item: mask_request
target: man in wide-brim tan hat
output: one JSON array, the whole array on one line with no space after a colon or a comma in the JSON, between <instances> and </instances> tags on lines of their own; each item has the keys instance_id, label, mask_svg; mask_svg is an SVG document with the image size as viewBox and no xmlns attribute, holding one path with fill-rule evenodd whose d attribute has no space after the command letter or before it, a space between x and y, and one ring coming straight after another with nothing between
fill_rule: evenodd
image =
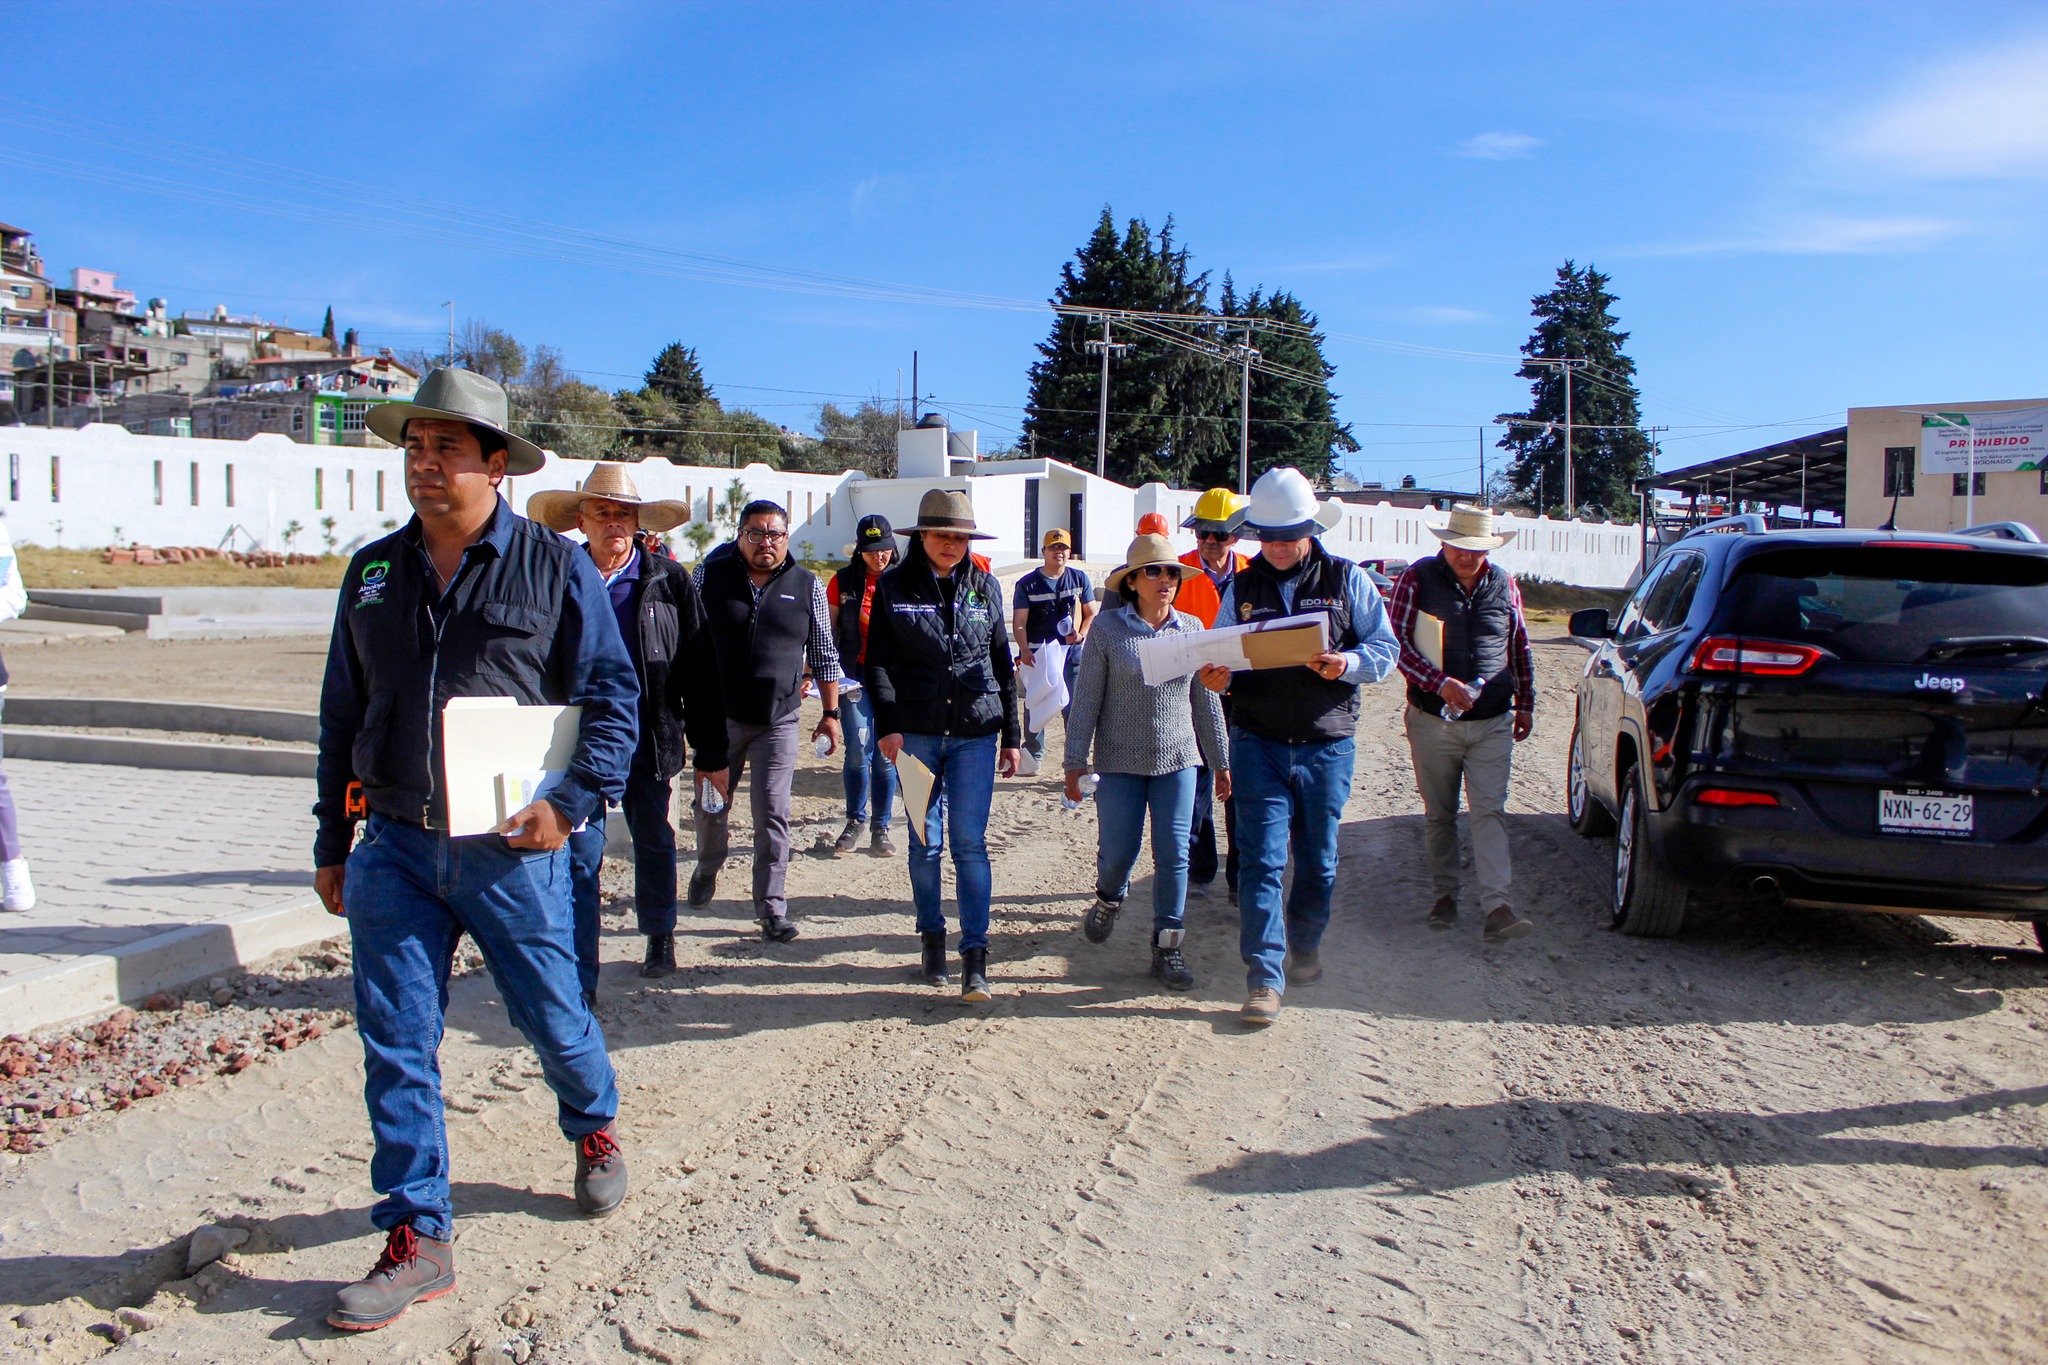
<instances>
[{"instance_id":1,"label":"man in wide-brim tan hat","mask_svg":"<svg viewBox=\"0 0 2048 1365\"><path fill-rule=\"evenodd\" d=\"M537 472L545 464L546 450L511 431L508 396L501 385L486 376L455 367L433 369L409 402L373 404L364 418L372 433L397 446L405 446L407 424L416 419L460 422L468 425L484 446L506 451L505 476L516 476Z\"/></svg>"},{"instance_id":2,"label":"man in wide-brim tan hat","mask_svg":"<svg viewBox=\"0 0 2048 1365\"><path fill-rule=\"evenodd\" d=\"M580 531L609 596L612 610L641 684L638 741L621 804L634 849L637 928L646 940L641 976L661 979L676 970L674 938L677 909L676 842L670 811L673 781L684 765L686 733L699 778L724 793L728 774L728 747L721 688L698 591L687 572L665 555L641 545L638 531L665 532L690 520L688 505L676 500L643 500L629 472L617 463L598 463L578 489L541 491L528 498L527 516L559 532ZM570 838L572 892L579 979L584 996L594 1003L599 979L602 900L599 881L605 843L604 821L598 819Z\"/></svg>"},{"instance_id":3,"label":"man in wide-brim tan hat","mask_svg":"<svg viewBox=\"0 0 2048 1365\"><path fill-rule=\"evenodd\" d=\"M1512 539L1514 532L1497 530L1492 510L1463 504L1454 506L1447 527L1430 529L1443 544L1438 555L1419 560L1402 573L1390 593L1389 611L1400 646L1399 666L1407 682L1406 732L1425 814L1425 832L1436 899L1427 920L1435 928L1450 928L1456 921L1459 893L1457 818L1461 786L1469 807L1469 828L1487 942L1522 937L1533 928L1509 903L1510 869L1505 813L1513 746L1533 732L1533 663L1518 585L1489 555Z\"/></svg>"}]
</instances>

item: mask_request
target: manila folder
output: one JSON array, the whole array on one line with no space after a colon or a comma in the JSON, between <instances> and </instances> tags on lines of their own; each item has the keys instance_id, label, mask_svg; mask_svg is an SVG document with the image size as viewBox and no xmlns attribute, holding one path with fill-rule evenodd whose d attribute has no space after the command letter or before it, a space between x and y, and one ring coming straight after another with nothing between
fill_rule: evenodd
<instances>
[{"instance_id":1,"label":"manila folder","mask_svg":"<svg viewBox=\"0 0 2048 1365\"><path fill-rule=\"evenodd\" d=\"M1318 616L1313 623L1250 631L1239 642L1250 668L1256 670L1305 665L1328 649L1327 618Z\"/></svg>"},{"instance_id":2,"label":"manila folder","mask_svg":"<svg viewBox=\"0 0 2048 1365\"><path fill-rule=\"evenodd\" d=\"M580 731L580 706L521 705L512 697L451 697L443 710L443 771L451 837L473 836L495 832L500 826L501 779L510 776L527 780L536 774L565 773L575 753Z\"/></svg>"}]
</instances>

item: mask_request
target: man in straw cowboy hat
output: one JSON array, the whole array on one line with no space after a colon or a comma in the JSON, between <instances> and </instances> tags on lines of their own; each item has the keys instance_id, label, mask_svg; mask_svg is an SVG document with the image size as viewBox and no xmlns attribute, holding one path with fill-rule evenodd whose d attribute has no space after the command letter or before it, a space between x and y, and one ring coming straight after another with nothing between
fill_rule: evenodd
<instances>
[{"instance_id":1,"label":"man in straw cowboy hat","mask_svg":"<svg viewBox=\"0 0 2048 1365\"><path fill-rule=\"evenodd\" d=\"M658 979L674 973L677 896L675 829L670 818L673 779L684 765L686 732L699 778L724 793L727 775L725 719L699 595L687 572L668 556L639 548L637 532L664 533L690 520L689 508L679 501L642 499L630 474L618 463L598 463L578 489L541 491L528 498L528 516L560 532L582 532L640 683L639 735L621 804L634 849L637 928L646 940L641 976ZM595 820L570 840L578 971L585 997L595 1001L599 964L601 894L599 880L605 844L604 821Z\"/></svg>"},{"instance_id":2,"label":"man in straw cowboy hat","mask_svg":"<svg viewBox=\"0 0 2048 1365\"><path fill-rule=\"evenodd\" d=\"M1231 695L1231 758L1241 854L1239 890L1241 953L1248 967L1248 996L1241 1016L1248 1025L1266 1025L1276 1019L1287 984L1305 985L1321 978L1320 950L1337 871L1337 828L1351 788L1360 683L1379 681L1392 671L1399 651L1378 594L1360 567L1326 552L1317 538L1342 518L1339 503L1319 503L1307 478L1291 467L1270 468L1253 486L1243 530L1261 541L1261 551L1221 593L1218 623L1238 625L1319 611L1328 619L1330 648L1302 666L1232 673L1216 664L1202 670L1203 683ZM1293 886L1282 905L1282 886L1290 845L1296 865Z\"/></svg>"},{"instance_id":3,"label":"man in straw cowboy hat","mask_svg":"<svg viewBox=\"0 0 2048 1365\"><path fill-rule=\"evenodd\" d=\"M1438 554L1413 563L1394 584L1388 607L1400 645L1399 666L1407 681L1406 733L1425 813L1427 846L1436 898L1427 920L1434 928L1450 928L1456 919L1459 888L1457 817L1461 782L1469 805L1469 827L1487 941L1521 937L1533 927L1509 905L1510 865L1505 813L1513 746L1533 730L1533 661L1518 587L1513 577L1488 557L1515 534L1496 530L1493 511L1461 504L1453 507L1448 527L1430 529L1442 543Z\"/></svg>"},{"instance_id":4,"label":"man in straw cowboy hat","mask_svg":"<svg viewBox=\"0 0 2048 1365\"><path fill-rule=\"evenodd\" d=\"M344 575L322 691L316 786L315 888L331 912L347 916L353 947L357 1027L365 1052L365 1093L375 1145L369 1176L383 1197L371 1214L388 1241L367 1278L340 1290L328 1321L343 1330L372 1330L455 1286L450 1166L437 1057L453 948L466 933L482 953L514 1022L535 1049L575 1156L575 1201L584 1214L606 1214L625 1198L627 1178L614 1130L619 1097L603 1034L578 984L569 894L568 833L622 793L636 739L638 686L600 577L589 557L556 534L516 515L498 494L504 477L539 470L546 452L509 431L507 395L495 381L457 368L431 372L412 402L372 407L370 429L402 447L405 490L416 513L404 527L356 552ZM510 694L523 703L579 706L578 743L562 780L489 835L450 837L441 746L441 714L451 698Z\"/></svg>"},{"instance_id":5,"label":"man in straw cowboy hat","mask_svg":"<svg viewBox=\"0 0 2048 1365\"><path fill-rule=\"evenodd\" d=\"M822 717L813 734L826 740L827 754L840 742L838 691L841 674L827 595L821 581L789 556L789 512L773 501L753 500L741 508L735 552L700 564L695 577L703 599L726 713L732 789L752 762L751 812L754 826L753 913L764 942L789 942L800 932L788 913L786 882L790 851L789 816L799 740L799 719L806 672L816 680L822 699ZM698 856L687 894L692 907L709 905L729 847L730 802L711 812L700 799L694 817Z\"/></svg>"},{"instance_id":6,"label":"man in straw cowboy hat","mask_svg":"<svg viewBox=\"0 0 2048 1365\"><path fill-rule=\"evenodd\" d=\"M1181 526L1196 535L1197 549L1180 556L1180 562L1201 570L1183 585L1175 606L1196 617L1206 629L1215 625L1221 591L1250 560L1234 550L1248 498L1221 486L1205 491ZM1190 848L1189 875L1192 894L1208 895L1219 866L1212 774L1206 765L1198 770ZM1239 857L1235 842L1235 801L1223 801L1225 833L1230 845L1223 864L1228 891L1234 896L1238 887Z\"/></svg>"}]
</instances>

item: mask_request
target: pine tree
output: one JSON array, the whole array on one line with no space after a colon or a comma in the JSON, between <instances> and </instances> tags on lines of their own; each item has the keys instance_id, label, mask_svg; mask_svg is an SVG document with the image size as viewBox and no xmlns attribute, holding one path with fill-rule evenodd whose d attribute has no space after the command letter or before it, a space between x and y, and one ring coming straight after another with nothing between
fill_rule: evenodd
<instances>
[{"instance_id":1,"label":"pine tree","mask_svg":"<svg viewBox=\"0 0 2048 1365\"><path fill-rule=\"evenodd\" d=\"M320 335L331 343L336 340L336 327L333 309L331 305L326 308L325 320Z\"/></svg>"},{"instance_id":2,"label":"pine tree","mask_svg":"<svg viewBox=\"0 0 2048 1365\"><path fill-rule=\"evenodd\" d=\"M1653 472L1650 439L1640 430L1639 397L1634 383L1635 363L1621 350L1630 335L1617 329L1608 277L1590 265L1581 269L1568 259L1558 271L1554 288L1532 299L1532 314L1538 321L1524 353L1533 360L1572 360L1571 448L1576 505L1567 513L1633 520L1636 514L1635 481ZM1548 509L1564 507L1565 401L1563 365L1524 364L1517 376L1531 381L1532 401L1527 411L1501 415L1510 425L1497 446L1513 454L1506 477L1517 494L1532 499L1539 494Z\"/></svg>"},{"instance_id":3,"label":"pine tree","mask_svg":"<svg viewBox=\"0 0 2048 1365\"><path fill-rule=\"evenodd\" d=\"M1106 478L1133 484L1155 479L1182 484L1190 470L1212 464L1227 443L1216 417L1226 399L1225 375L1217 362L1160 336L1163 330L1199 335L1185 325L1150 322L1125 325L1111 319L1111 340L1129 345L1110 366ZM1208 275L1194 273L1189 252L1175 243L1171 219L1155 237L1143 219L1130 219L1119 236L1111 210L1105 207L1091 236L1062 271L1052 302L1056 308L1095 308L1181 314L1208 314ZM1026 442L1041 454L1093 470L1102 362L1086 346L1103 335L1100 319L1061 311L1032 368L1024 429Z\"/></svg>"},{"instance_id":4,"label":"pine tree","mask_svg":"<svg viewBox=\"0 0 2048 1365\"><path fill-rule=\"evenodd\" d=\"M659 393L679 409L687 410L712 399L712 390L704 376L695 350L677 341L669 344L657 355L645 376L645 386Z\"/></svg>"},{"instance_id":5,"label":"pine tree","mask_svg":"<svg viewBox=\"0 0 2048 1365\"><path fill-rule=\"evenodd\" d=\"M1251 479L1276 466L1294 466L1319 487L1327 487L1336 470L1339 453L1354 453L1360 448L1348 425L1337 422L1329 382L1335 371L1324 358L1317 320L1288 292L1236 294L1234 282L1226 275L1219 310L1223 317L1245 319L1252 323L1252 345L1259 350L1262 369L1253 369L1250 383L1249 468ZM1227 447L1221 460L1198 464L1191 471L1188 487L1237 486L1237 420L1242 376L1236 365L1224 362L1229 379ZM1317 378L1313 380L1273 374L1273 369Z\"/></svg>"}]
</instances>

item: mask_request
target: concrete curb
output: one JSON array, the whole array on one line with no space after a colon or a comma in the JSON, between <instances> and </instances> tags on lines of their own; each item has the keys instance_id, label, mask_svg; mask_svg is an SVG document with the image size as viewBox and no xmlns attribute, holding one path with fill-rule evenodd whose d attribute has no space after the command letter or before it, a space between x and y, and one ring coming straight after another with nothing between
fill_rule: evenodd
<instances>
[{"instance_id":1,"label":"concrete curb","mask_svg":"<svg viewBox=\"0 0 2048 1365\"><path fill-rule=\"evenodd\" d=\"M106 764L165 770L203 771L255 776L313 778L317 755L311 751L194 743L10 729L4 737L5 753L11 758L77 763Z\"/></svg>"},{"instance_id":2,"label":"concrete curb","mask_svg":"<svg viewBox=\"0 0 2048 1365\"><path fill-rule=\"evenodd\" d=\"M299 948L348 932L345 920L329 915L316 897L309 895L302 899L175 928L112 950L0 978L0 1034L52 1028L147 999L150 995L240 968L276 953Z\"/></svg>"},{"instance_id":3,"label":"concrete curb","mask_svg":"<svg viewBox=\"0 0 2048 1365\"><path fill-rule=\"evenodd\" d=\"M67 728L139 728L258 737L283 742L318 743L317 713L186 702L102 698L10 697L6 704L6 719L10 724Z\"/></svg>"}]
</instances>

